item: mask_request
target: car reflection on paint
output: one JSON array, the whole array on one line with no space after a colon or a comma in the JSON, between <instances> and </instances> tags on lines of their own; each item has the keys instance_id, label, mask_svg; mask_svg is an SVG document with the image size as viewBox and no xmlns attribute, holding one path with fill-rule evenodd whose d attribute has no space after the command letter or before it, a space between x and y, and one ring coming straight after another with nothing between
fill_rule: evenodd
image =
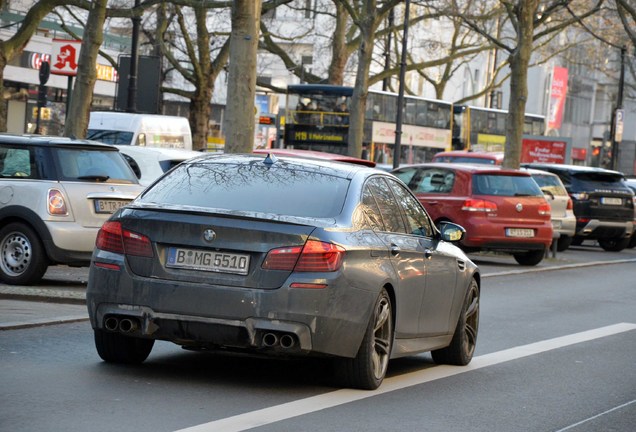
<instances>
[{"instance_id":1,"label":"car reflection on paint","mask_svg":"<svg viewBox=\"0 0 636 432\"><path fill-rule=\"evenodd\" d=\"M430 351L435 362L459 365L469 364L475 349L479 319L480 276L477 266L450 241L460 241L465 231L458 225L448 224L438 231L417 199L393 175L360 165L268 155L207 155L181 164L146 190L134 203L116 214L101 228L93 257L86 297L97 350L103 360L114 363L141 363L149 356L155 340L168 340L190 349L237 351L269 355L318 356L333 363L341 385L365 389L377 389L385 376L389 359Z\"/></svg>"}]
</instances>

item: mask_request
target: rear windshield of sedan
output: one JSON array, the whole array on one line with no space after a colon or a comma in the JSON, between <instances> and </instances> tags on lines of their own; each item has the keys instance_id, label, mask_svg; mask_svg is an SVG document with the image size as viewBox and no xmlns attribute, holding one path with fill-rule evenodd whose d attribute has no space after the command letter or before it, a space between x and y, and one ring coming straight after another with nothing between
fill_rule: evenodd
<instances>
[{"instance_id":1,"label":"rear windshield of sedan","mask_svg":"<svg viewBox=\"0 0 636 432\"><path fill-rule=\"evenodd\" d=\"M297 165L290 169L285 166L271 167L261 163L255 164L234 164L194 163L179 166L142 195L138 202L190 206L233 211L241 211L314 218L332 218L338 216L342 210L349 185L349 179L315 171L299 169Z\"/></svg>"},{"instance_id":2,"label":"rear windshield of sedan","mask_svg":"<svg viewBox=\"0 0 636 432\"><path fill-rule=\"evenodd\" d=\"M473 194L480 195L511 196L543 196L543 194L535 181L529 176L502 175L490 174L475 174L473 177Z\"/></svg>"}]
</instances>

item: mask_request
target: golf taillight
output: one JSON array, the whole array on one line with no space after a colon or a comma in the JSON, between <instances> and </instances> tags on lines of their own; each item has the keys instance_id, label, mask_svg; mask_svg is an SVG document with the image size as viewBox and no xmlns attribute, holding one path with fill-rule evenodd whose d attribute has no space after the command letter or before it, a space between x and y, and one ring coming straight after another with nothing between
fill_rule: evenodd
<instances>
[{"instance_id":1,"label":"golf taillight","mask_svg":"<svg viewBox=\"0 0 636 432\"><path fill-rule=\"evenodd\" d=\"M539 215L546 216L550 216L551 214L551 208L549 204L547 203L543 204L541 204L538 209L538 211Z\"/></svg>"},{"instance_id":2,"label":"golf taillight","mask_svg":"<svg viewBox=\"0 0 636 432\"><path fill-rule=\"evenodd\" d=\"M568 198L567 206L566 209L569 210L573 210L573 202L571 198Z\"/></svg>"},{"instance_id":3,"label":"golf taillight","mask_svg":"<svg viewBox=\"0 0 636 432\"><path fill-rule=\"evenodd\" d=\"M281 270L299 272L333 272L340 268L345 251L345 249L337 245L330 243L312 240L308 240L304 246L298 246L278 248L269 251L262 265L262 269L273 270Z\"/></svg>"},{"instance_id":4,"label":"golf taillight","mask_svg":"<svg viewBox=\"0 0 636 432\"><path fill-rule=\"evenodd\" d=\"M462 206L462 210L472 212L478 212L493 213L497 211L497 204L493 202L485 200L479 199L468 199L464 201Z\"/></svg>"},{"instance_id":5,"label":"golf taillight","mask_svg":"<svg viewBox=\"0 0 636 432\"><path fill-rule=\"evenodd\" d=\"M116 253L146 257L153 257L152 246L149 238L138 233L123 229L120 222L107 221L103 224L98 233L96 243L96 247L99 249Z\"/></svg>"}]
</instances>

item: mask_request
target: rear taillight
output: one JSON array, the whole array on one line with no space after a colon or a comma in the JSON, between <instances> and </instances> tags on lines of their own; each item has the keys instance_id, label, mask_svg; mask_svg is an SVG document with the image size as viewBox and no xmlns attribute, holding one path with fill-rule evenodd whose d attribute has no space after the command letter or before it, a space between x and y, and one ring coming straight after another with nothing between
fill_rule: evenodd
<instances>
[{"instance_id":1,"label":"rear taillight","mask_svg":"<svg viewBox=\"0 0 636 432\"><path fill-rule=\"evenodd\" d=\"M114 222L108 221L103 224L98 233L96 243L96 247L99 249L116 253L138 256L149 257L153 256L152 246L149 238L145 236L128 230L122 229L120 222Z\"/></svg>"},{"instance_id":2,"label":"rear taillight","mask_svg":"<svg viewBox=\"0 0 636 432\"><path fill-rule=\"evenodd\" d=\"M551 208L549 204L548 203L544 203L539 206L538 211L539 215L546 216L550 216L551 212Z\"/></svg>"},{"instance_id":3,"label":"rear taillight","mask_svg":"<svg viewBox=\"0 0 636 432\"><path fill-rule=\"evenodd\" d=\"M570 194L570 197L575 200L587 200L589 199L589 195L587 193L583 192L581 193L574 193Z\"/></svg>"},{"instance_id":4,"label":"rear taillight","mask_svg":"<svg viewBox=\"0 0 636 432\"><path fill-rule=\"evenodd\" d=\"M304 246L287 247L274 249L269 251L262 265L262 269L273 270L280 270L300 272L332 272L338 270L341 266L345 249L337 245L330 243L312 240L308 240Z\"/></svg>"},{"instance_id":5,"label":"rear taillight","mask_svg":"<svg viewBox=\"0 0 636 432\"><path fill-rule=\"evenodd\" d=\"M262 265L262 269L275 270L281 270L292 271L302 250L302 246L296 246L294 247L289 247L274 249L269 251Z\"/></svg>"},{"instance_id":6,"label":"rear taillight","mask_svg":"<svg viewBox=\"0 0 636 432\"><path fill-rule=\"evenodd\" d=\"M569 210L573 210L573 202L571 198L568 198L567 206L566 209Z\"/></svg>"},{"instance_id":7,"label":"rear taillight","mask_svg":"<svg viewBox=\"0 0 636 432\"><path fill-rule=\"evenodd\" d=\"M464 201L462 206L462 210L472 212L480 212L493 213L497 211L497 204L493 202L485 200L477 199L468 199Z\"/></svg>"},{"instance_id":8,"label":"rear taillight","mask_svg":"<svg viewBox=\"0 0 636 432\"><path fill-rule=\"evenodd\" d=\"M48 210L49 214L54 215L67 215L68 213L67 208L64 197L61 191L54 189L50 189L48 192Z\"/></svg>"}]
</instances>

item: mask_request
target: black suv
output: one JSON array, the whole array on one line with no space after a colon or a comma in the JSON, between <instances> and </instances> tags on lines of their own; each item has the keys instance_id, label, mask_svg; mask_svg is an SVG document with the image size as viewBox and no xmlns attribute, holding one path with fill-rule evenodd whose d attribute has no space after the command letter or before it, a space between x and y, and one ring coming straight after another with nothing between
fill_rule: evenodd
<instances>
[{"instance_id":1,"label":"black suv","mask_svg":"<svg viewBox=\"0 0 636 432\"><path fill-rule=\"evenodd\" d=\"M569 165L530 163L522 166L551 172L559 176L573 201L574 213L577 219L576 232L572 244L577 245L588 239L595 239L605 251L620 251L627 247L634 230L634 193L626 184L624 175L620 172L599 168Z\"/></svg>"},{"instance_id":2,"label":"black suv","mask_svg":"<svg viewBox=\"0 0 636 432\"><path fill-rule=\"evenodd\" d=\"M95 142L56 137L28 136L0 134L0 282L15 285L30 285L40 280L49 265L64 264L75 266L88 266L94 248L97 232L101 226L117 209L133 200L144 189L116 147Z\"/></svg>"}]
</instances>

